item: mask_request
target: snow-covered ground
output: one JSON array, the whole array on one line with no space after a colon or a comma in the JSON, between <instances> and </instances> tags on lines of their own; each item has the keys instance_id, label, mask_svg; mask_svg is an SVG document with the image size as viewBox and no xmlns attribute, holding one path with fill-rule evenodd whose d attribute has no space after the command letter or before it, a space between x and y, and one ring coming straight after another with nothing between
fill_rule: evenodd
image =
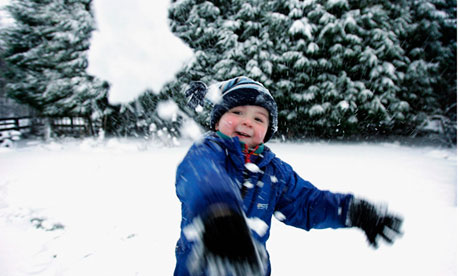
<instances>
[{"instance_id":1,"label":"snow-covered ground","mask_svg":"<svg viewBox=\"0 0 460 276\"><path fill-rule=\"evenodd\" d=\"M176 147L165 147L146 141L107 140L103 142L89 139L54 143L29 142L23 146L11 149L0 149L0 275L11 276L36 275L42 276L99 275L121 276L138 275L172 275L175 263L174 250L179 233L180 207L174 191L175 169L191 143L185 143ZM274 152L284 160L289 162L299 174L320 188L340 192L351 192L377 202L387 202L390 209L404 216L404 235L392 246L383 245L377 250L370 248L361 232L353 229L341 230L314 230L307 232L286 226L274 219L268 247L271 257L274 276L299 275L456 275L457 269L457 154L456 149L402 146L397 144L269 143Z\"/></svg>"}]
</instances>

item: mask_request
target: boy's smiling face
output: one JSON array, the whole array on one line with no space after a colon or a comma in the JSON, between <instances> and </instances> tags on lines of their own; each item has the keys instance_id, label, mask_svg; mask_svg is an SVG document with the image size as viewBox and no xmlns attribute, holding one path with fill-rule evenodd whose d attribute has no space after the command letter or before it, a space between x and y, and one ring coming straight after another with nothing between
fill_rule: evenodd
<instances>
[{"instance_id":1,"label":"boy's smiling face","mask_svg":"<svg viewBox=\"0 0 460 276\"><path fill-rule=\"evenodd\" d=\"M252 148L262 143L263 141L269 125L269 115L267 110L264 107L249 105L238 106L231 109L224 113L215 127L216 131L219 131L228 136L233 137L237 136L240 140Z\"/></svg>"}]
</instances>

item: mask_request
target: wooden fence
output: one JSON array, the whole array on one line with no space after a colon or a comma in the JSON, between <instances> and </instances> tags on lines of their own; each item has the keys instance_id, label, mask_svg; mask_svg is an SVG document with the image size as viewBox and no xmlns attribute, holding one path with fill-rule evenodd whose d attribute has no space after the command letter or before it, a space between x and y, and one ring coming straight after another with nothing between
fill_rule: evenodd
<instances>
[{"instance_id":1,"label":"wooden fence","mask_svg":"<svg viewBox=\"0 0 460 276\"><path fill-rule=\"evenodd\" d=\"M90 119L82 117L11 117L7 118L0 118L0 139L2 140L7 139L13 135L18 135L19 132L22 135L37 135L39 136L44 134L47 124L49 124L52 133L56 136L70 136L74 137L91 136L95 134L95 129L96 127Z\"/></svg>"},{"instance_id":2,"label":"wooden fence","mask_svg":"<svg viewBox=\"0 0 460 276\"><path fill-rule=\"evenodd\" d=\"M30 117L16 117L14 118L0 118L0 130L1 132L14 130L19 131L23 129L27 129L31 127L31 123L30 122L32 118Z\"/></svg>"}]
</instances>

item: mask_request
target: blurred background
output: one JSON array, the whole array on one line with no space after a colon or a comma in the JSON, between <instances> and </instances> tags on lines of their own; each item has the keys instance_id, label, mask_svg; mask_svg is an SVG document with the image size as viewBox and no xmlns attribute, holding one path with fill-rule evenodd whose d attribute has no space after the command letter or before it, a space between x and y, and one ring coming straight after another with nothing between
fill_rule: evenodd
<instances>
[{"instance_id":1,"label":"blurred background","mask_svg":"<svg viewBox=\"0 0 460 276\"><path fill-rule=\"evenodd\" d=\"M44 1L22 0L3 0L0 21L0 119L3 137L36 135L48 138L53 137L99 135L141 137L155 137L160 131L172 139L184 136L182 124L193 122L207 130L210 105L196 110L187 109L184 93L190 82L199 80L211 85L236 76L246 75L262 83L271 91L279 106L279 129L276 138L282 140L373 140L430 141L450 146L456 145L457 121L457 3L451 0L357 1L346 0L326 1L271 0L231 1L165 0L161 1L53 0ZM163 117L158 111L163 101L173 108Z\"/></svg>"}]
</instances>

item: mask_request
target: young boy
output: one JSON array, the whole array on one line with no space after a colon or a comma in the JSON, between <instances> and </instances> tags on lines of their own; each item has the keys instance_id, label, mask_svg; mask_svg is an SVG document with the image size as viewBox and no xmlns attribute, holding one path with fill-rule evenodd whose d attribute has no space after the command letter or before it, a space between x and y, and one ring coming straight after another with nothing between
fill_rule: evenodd
<instances>
[{"instance_id":1,"label":"young boy","mask_svg":"<svg viewBox=\"0 0 460 276\"><path fill-rule=\"evenodd\" d=\"M343 194L320 190L302 178L286 163L280 160L265 144L277 130L277 105L267 89L261 84L247 77L239 77L224 82L218 87L222 98L213 108L211 115L211 125L215 131L205 136L203 140L194 144L178 167L176 178L176 193L182 204L181 234L176 247L176 256L177 262L174 275L270 275L270 262L265 247L269 234L272 215L277 211L282 217L285 224L308 230L314 228L328 228L359 227L364 231L370 244L377 248L377 238L381 237L391 244L400 231L402 219L375 207L365 200L357 199L352 194ZM192 103L201 105L206 91L203 83L195 83L186 94L192 96Z\"/></svg>"}]
</instances>

